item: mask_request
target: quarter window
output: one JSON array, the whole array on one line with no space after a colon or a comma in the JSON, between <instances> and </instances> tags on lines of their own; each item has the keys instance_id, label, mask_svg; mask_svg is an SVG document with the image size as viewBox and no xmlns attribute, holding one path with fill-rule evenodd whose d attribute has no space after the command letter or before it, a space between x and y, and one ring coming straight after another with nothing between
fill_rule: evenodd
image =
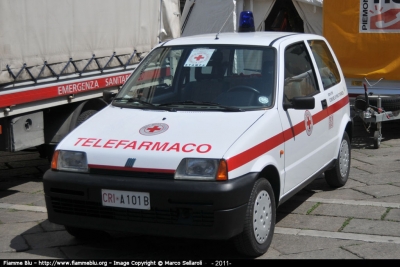
<instances>
[{"instance_id":1,"label":"quarter window","mask_svg":"<svg viewBox=\"0 0 400 267\"><path fill-rule=\"evenodd\" d=\"M286 48L285 53L285 79L284 86L285 100L290 102L294 97L309 96L317 94L319 91L318 86L317 88L316 78L308 52L304 43L299 43L290 46Z\"/></svg>"},{"instance_id":2,"label":"quarter window","mask_svg":"<svg viewBox=\"0 0 400 267\"><path fill-rule=\"evenodd\" d=\"M336 65L333 57L328 47L324 41L320 40L312 40L308 42L310 46L318 67L318 70L321 76L322 81L324 89L327 89L331 87L340 82L340 77L338 69Z\"/></svg>"}]
</instances>

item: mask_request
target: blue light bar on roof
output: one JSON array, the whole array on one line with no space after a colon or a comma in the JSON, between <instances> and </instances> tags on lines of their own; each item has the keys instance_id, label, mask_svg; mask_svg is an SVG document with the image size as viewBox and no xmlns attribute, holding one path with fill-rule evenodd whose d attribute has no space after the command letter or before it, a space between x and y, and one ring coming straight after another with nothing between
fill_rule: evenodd
<instances>
[{"instance_id":1,"label":"blue light bar on roof","mask_svg":"<svg viewBox=\"0 0 400 267\"><path fill-rule=\"evenodd\" d=\"M253 14L251 11L243 11L240 13L239 24L239 32L254 32L255 30Z\"/></svg>"}]
</instances>

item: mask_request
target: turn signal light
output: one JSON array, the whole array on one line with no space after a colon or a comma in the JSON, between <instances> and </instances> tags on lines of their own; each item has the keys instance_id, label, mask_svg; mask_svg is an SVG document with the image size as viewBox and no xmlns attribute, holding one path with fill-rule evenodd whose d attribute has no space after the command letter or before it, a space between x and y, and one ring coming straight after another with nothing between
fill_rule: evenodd
<instances>
[{"instance_id":1,"label":"turn signal light","mask_svg":"<svg viewBox=\"0 0 400 267\"><path fill-rule=\"evenodd\" d=\"M217 173L216 180L219 181L224 181L228 180L228 175L227 164L225 160L220 160L220 161Z\"/></svg>"},{"instance_id":2,"label":"turn signal light","mask_svg":"<svg viewBox=\"0 0 400 267\"><path fill-rule=\"evenodd\" d=\"M60 151L56 150L53 155L51 165L51 169L56 170L57 168L57 164L58 160L59 152Z\"/></svg>"}]
</instances>

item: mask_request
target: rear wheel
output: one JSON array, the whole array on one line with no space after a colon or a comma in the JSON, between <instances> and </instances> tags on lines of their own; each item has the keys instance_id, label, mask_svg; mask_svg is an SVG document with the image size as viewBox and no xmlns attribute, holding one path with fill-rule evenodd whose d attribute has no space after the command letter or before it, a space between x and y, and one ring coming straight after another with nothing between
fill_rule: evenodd
<instances>
[{"instance_id":1,"label":"rear wheel","mask_svg":"<svg viewBox=\"0 0 400 267\"><path fill-rule=\"evenodd\" d=\"M233 239L237 250L241 253L248 256L255 257L259 256L267 252L272 240L275 226L276 211L275 200L273 190L271 184L264 178L257 180L253 188L247 208L245 220L244 231Z\"/></svg>"},{"instance_id":2,"label":"rear wheel","mask_svg":"<svg viewBox=\"0 0 400 267\"><path fill-rule=\"evenodd\" d=\"M338 157L337 158L335 167L325 172L325 179L328 184L332 187L336 188L341 187L345 185L348 179L350 169L351 153L350 141L347 133L345 132L342 139L339 149Z\"/></svg>"}]
</instances>

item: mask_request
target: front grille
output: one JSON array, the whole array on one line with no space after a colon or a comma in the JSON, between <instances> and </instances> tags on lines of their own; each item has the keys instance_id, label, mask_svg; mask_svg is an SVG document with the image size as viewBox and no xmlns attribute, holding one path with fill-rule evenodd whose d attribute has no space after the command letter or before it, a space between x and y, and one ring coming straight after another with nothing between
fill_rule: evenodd
<instances>
[{"instance_id":1,"label":"front grille","mask_svg":"<svg viewBox=\"0 0 400 267\"><path fill-rule=\"evenodd\" d=\"M150 210L139 210L119 208L109 207L102 206L100 203L86 201L65 199L52 196L51 201L54 212L58 213L82 216L117 220L122 221L129 221L151 223L188 225L199 226L212 226L214 222L214 216L212 212L207 212L199 210L187 209L175 209L164 210L153 208Z\"/></svg>"},{"instance_id":2,"label":"front grille","mask_svg":"<svg viewBox=\"0 0 400 267\"><path fill-rule=\"evenodd\" d=\"M98 174L112 176L123 176L135 178L145 178L162 179L166 179L173 180L174 178L174 174L169 173L165 173L145 172L128 171L120 170L111 170L101 169L91 168L90 171L91 174Z\"/></svg>"}]
</instances>

